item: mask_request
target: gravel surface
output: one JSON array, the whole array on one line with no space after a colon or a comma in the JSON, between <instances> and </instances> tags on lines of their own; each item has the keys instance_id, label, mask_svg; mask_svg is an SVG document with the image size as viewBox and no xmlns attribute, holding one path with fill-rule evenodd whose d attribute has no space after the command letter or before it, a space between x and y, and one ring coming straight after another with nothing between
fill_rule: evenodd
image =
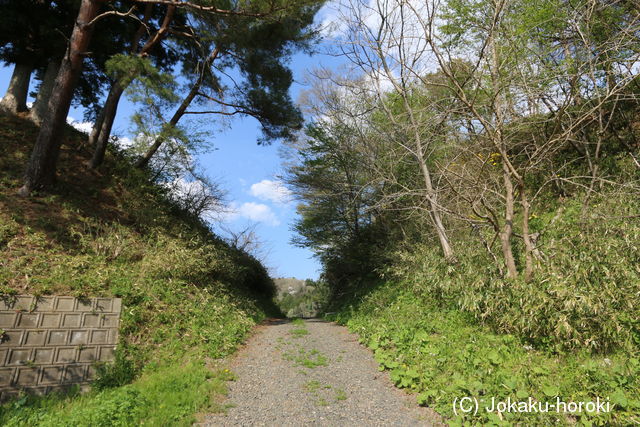
<instances>
[{"instance_id":1,"label":"gravel surface","mask_svg":"<svg viewBox=\"0 0 640 427\"><path fill-rule=\"evenodd\" d=\"M238 379L229 383L230 393L227 403L230 407L225 414L212 414L205 416L202 426L236 426L240 425L279 426L410 426L441 425L439 418L431 409L418 407L415 403L415 396L406 394L392 385L386 372L380 372L371 352L359 344L356 336L350 333L342 326L316 319L306 319L303 326L286 321L273 321L261 327L234 359L231 366Z\"/></svg>"}]
</instances>

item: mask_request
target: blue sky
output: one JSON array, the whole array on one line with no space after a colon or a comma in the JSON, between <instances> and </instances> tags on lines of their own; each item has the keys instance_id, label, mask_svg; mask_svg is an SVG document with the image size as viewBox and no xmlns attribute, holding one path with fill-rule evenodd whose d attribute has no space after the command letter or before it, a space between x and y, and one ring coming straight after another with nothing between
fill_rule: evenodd
<instances>
[{"instance_id":1,"label":"blue sky","mask_svg":"<svg viewBox=\"0 0 640 427\"><path fill-rule=\"evenodd\" d=\"M235 212L226 216L223 224L213 224L215 229L222 225L237 232L255 223L255 231L262 243L261 257L274 277L318 278L320 266L308 249L295 247L290 242L293 233L291 228L296 216L295 209L296 203L286 196L287 191L278 184L278 175L282 173L281 159L278 153L280 143L267 146L257 146L256 141L260 134L259 125L253 118L236 118L225 127L211 126L210 140L215 150L199 156L199 162L206 174L219 183L227 192L226 200ZM321 64L336 61L324 55L309 56L298 53L290 63L296 81L291 91L294 101L304 87L301 82L308 70ZM129 101L122 99L114 127L114 134L133 138L129 119L134 109ZM0 94L5 93L13 67L1 67L0 72ZM69 117L82 122L82 110L72 107ZM318 19L324 19L327 13L321 13Z\"/></svg>"}]
</instances>

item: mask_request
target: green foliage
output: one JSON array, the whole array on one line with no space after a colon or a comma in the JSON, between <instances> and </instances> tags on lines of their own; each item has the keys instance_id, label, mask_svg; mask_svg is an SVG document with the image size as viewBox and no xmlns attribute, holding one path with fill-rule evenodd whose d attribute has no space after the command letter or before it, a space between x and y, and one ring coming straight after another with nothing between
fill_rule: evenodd
<instances>
[{"instance_id":1,"label":"green foliage","mask_svg":"<svg viewBox=\"0 0 640 427\"><path fill-rule=\"evenodd\" d=\"M298 344L294 344L286 343L289 347L287 351L283 352L283 359L293 362L295 366L304 367L310 369L322 366L327 366L330 360L323 354L316 349L307 350L302 346Z\"/></svg>"},{"instance_id":2,"label":"green foliage","mask_svg":"<svg viewBox=\"0 0 640 427\"><path fill-rule=\"evenodd\" d=\"M532 225L545 230L541 243L545 254L555 254L540 263L538 272L530 282L519 279L505 282L487 261L482 246L470 243L459 251L459 263L455 266L447 265L431 247L416 246L411 253L397 253L398 261L387 271L422 290L424 297L441 307L458 309L471 314L478 320L489 325L496 331L520 336L533 345L553 350L572 349L586 349L597 351L616 349L635 351L640 348L639 307L628 297L637 293L637 285L640 281L639 256L640 223L623 219L637 211L631 200L618 199L614 202L610 200L599 200L591 207L589 217L585 218L581 215L581 204L576 201L566 202L555 210L540 215ZM606 223L600 221L604 217L612 218Z\"/></svg>"},{"instance_id":3,"label":"green foliage","mask_svg":"<svg viewBox=\"0 0 640 427\"><path fill-rule=\"evenodd\" d=\"M430 406L457 425L464 421L486 425L549 425L572 424L571 418L551 413L538 414L504 413L501 418L480 408L476 416L455 417L452 410L453 399L465 396L472 396L484 400L488 407L490 398L524 400L530 396L542 402L554 402L557 395L565 401L592 401L597 397L617 404L610 414L581 414L576 420L584 425L632 424L640 407L640 369L639 354L615 353L604 356L590 354L584 351L554 354L535 350L513 335L499 335L459 310L440 307L429 296L431 291L429 285L412 282L385 282L367 290L366 297L341 300L335 319L359 334L361 342L373 350L381 370L388 370L396 385L415 393L418 403Z\"/></svg>"},{"instance_id":4,"label":"green foliage","mask_svg":"<svg viewBox=\"0 0 640 427\"><path fill-rule=\"evenodd\" d=\"M342 401L347 399L347 395L345 391L341 389L337 389L335 393L335 400L338 401Z\"/></svg>"},{"instance_id":5,"label":"green foliage","mask_svg":"<svg viewBox=\"0 0 640 427\"><path fill-rule=\"evenodd\" d=\"M20 231L19 224L15 222L12 218L7 218L0 222L0 247L8 244Z\"/></svg>"},{"instance_id":6,"label":"green foliage","mask_svg":"<svg viewBox=\"0 0 640 427\"><path fill-rule=\"evenodd\" d=\"M290 332L291 335L295 338L300 338L309 334L308 330L303 328L299 328L297 329L292 329Z\"/></svg>"},{"instance_id":7,"label":"green foliage","mask_svg":"<svg viewBox=\"0 0 640 427\"><path fill-rule=\"evenodd\" d=\"M97 390L101 390L111 388L123 386L133 381L136 375L135 367L132 360L126 358L122 347L116 348L115 359L113 363L99 363L95 366L97 374L92 386Z\"/></svg>"},{"instance_id":8,"label":"green foliage","mask_svg":"<svg viewBox=\"0 0 640 427\"><path fill-rule=\"evenodd\" d=\"M275 300L275 302L283 313L288 317L300 316L303 317L314 317L321 313L328 301L330 293L329 285L323 281L314 281L308 278L302 286L293 293L290 293L287 284L290 279L275 279L276 284L279 288L279 292ZM302 323L301 319L293 319L294 325L298 320Z\"/></svg>"},{"instance_id":9,"label":"green foliage","mask_svg":"<svg viewBox=\"0 0 640 427\"><path fill-rule=\"evenodd\" d=\"M177 365L153 371L146 372L136 381L129 385L97 391L82 395L51 395L44 398L25 397L24 399L6 404L0 408L0 422L7 426L37 425L42 426L117 426L146 425L151 426L164 425L189 426L195 421L194 414L201 410L216 410L211 401L215 395L225 394L225 383L229 378L228 371L212 371L202 363L187 362L182 365Z\"/></svg>"},{"instance_id":10,"label":"green foliage","mask_svg":"<svg viewBox=\"0 0 640 427\"><path fill-rule=\"evenodd\" d=\"M273 2L251 1L247 8L259 11L268 11L279 7L283 10L271 19L257 19L239 16L226 19L222 27L226 31L213 35L218 47L233 53L226 61L236 66L243 80L232 89L228 89L228 96L241 114L253 116L260 122L262 133L259 143L266 144L278 139L291 139L294 131L302 128L302 114L291 99L288 90L293 81L293 75L285 62L295 50L308 50L319 35L313 25L314 17L324 1L279 1ZM221 90L219 85L213 89Z\"/></svg>"},{"instance_id":11,"label":"green foliage","mask_svg":"<svg viewBox=\"0 0 640 427\"><path fill-rule=\"evenodd\" d=\"M328 366L328 361L327 357L318 353L314 354L312 349L311 355L297 358L296 361L299 365L312 369L321 366Z\"/></svg>"},{"instance_id":12,"label":"green foliage","mask_svg":"<svg viewBox=\"0 0 640 427\"><path fill-rule=\"evenodd\" d=\"M171 200L164 188L153 184L147 172L132 169L126 158L115 155L107 156L106 161L112 172L96 177L70 165L84 162L89 154L77 143L87 137L69 129L66 143L73 148L62 160L62 166L77 171L78 175L60 177L59 192L45 197L25 199L14 196L22 173L18 165L35 133L33 126L25 121L0 115L0 178L8 185L0 187L0 228L4 242L0 247L0 291L4 297L15 294L95 296L121 297L123 306L115 364L99 365L95 390L88 395L64 397L26 398L4 405L1 425L128 425L146 423L150 425L191 425L193 414L209 405L212 391L220 393L219 381L211 376L203 361L230 355L257 322L278 311L271 301L276 288L263 265L249 254L231 247L213 234L201 220ZM24 129L16 135L15 128Z\"/></svg>"}]
</instances>

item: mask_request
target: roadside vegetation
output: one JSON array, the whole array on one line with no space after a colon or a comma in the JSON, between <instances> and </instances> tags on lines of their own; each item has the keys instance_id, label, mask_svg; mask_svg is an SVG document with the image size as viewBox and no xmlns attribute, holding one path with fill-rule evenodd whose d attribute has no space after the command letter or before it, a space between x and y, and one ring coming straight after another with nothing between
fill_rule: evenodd
<instances>
[{"instance_id":1,"label":"roadside vegetation","mask_svg":"<svg viewBox=\"0 0 640 427\"><path fill-rule=\"evenodd\" d=\"M120 334L115 364L102 367L93 392L82 396L35 398L27 395L0 408L0 422L4 425L131 425L143 421L152 426L170 419L172 424L190 425L197 412L208 409L222 391L227 373L212 361L231 353L255 324L267 316L277 315L278 309L270 302L275 294L275 288L264 267L250 255L232 247L213 234L199 217L171 197L168 189L152 183L149 172L135 170L121 152L113 151L106 158L109 173L92 173L73 167L86 161L91 154L82 142L86 136L70 127L65 130L64 155L60 164L70 175L59 181L57 191L30 200L15 196L21 178L23 161L38 130L30 121L16 116L0 114L0 290L5 299L17 294L120 297L123 301Z\"/></svg>"},{"instance_id":2,"label":"roadside vegetation","mask_svg":"<svg viewBox=\"0 0 640 427\"><path fill-rule=\"evenodd\" d=\"M191 425L197 412L210 409L230 375L215 362L231 353L260 319L281 314L273 302L275 287L261 263L235 242L228 242L213 234L208 222L223 209L223 191L200 170L196 157L211 148L208 137L223 117L240 116L257 119L263 133L257 142L264 144L287 138L301 126L302 116L288 93L293 80L288 61L295 52L308 50L318 37L312 21L322 2L313 1L95 1L91 0L44 2L12 0L0 4L0 60L14 68L0 107L0 294L7 299L17 294L122 297L123 306L115 364L100 366L98 378L90 394L44 397L23 396L0 407L0 425ZM128 97L135 109L130 118L132 139L122 138L113 129L122 96ZM70 105L83 106L84 120L92 126L89 134L77 132L67 124ZM36 102L27 104L30 87Z\"/></svg>"},{"instance_id":3,"label":"roadside vegetation","mask_svg":"<svg viewBox=\"0 0 640 427\"><path fill-rule=\"evenodd\" d=\"M415 391L419 404L432 406L452 423L628 425L639 423L640 297L640 171L639 40L629 35L640 30L639 9L624 1L606 5L585 1L470 2L454 0L436 3L388 2L373 8L360 1L344 6L340 18L343 30L335 40L349 74L317 69L302 100L313 119L287 153L289 185L300 201L296 244L313 248L325 268L321 277L330 287L329 317L357 332L398 386ZM610 399L612 413L551 414L498 413L453 414L453 399L463 397L574 402Z\"/></svg>"}]
</instances>

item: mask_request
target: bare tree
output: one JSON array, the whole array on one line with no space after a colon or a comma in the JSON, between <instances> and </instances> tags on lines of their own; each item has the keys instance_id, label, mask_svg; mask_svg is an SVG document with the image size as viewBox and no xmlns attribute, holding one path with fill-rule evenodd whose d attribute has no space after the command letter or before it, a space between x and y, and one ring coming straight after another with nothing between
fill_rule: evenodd
<instances>
[{"instance_id":1,"label":"bare tree","mask_svg":"<svg viewBox=\"0 0 640 427\"><path fill-rule=\"evenodd\" d=\"M455 255L443 219L444 209L440 202L438 185L433 178L434 173L428 160L429 154L434 148L434 134L427 129L447 121L447 114L431 114L428 124L425 120L426 105L416 105L416 84L421 82L416 75L419 69L423 72L428 72L428 43L416 33L416 23L411 15L411 10L404 1L379 0L375 1L353 0L344 2L341 6L341 19L346 31L340 42L339 53L350 61L354 72L364 76L367 86L359 85L350 87L343 82L343 86L352 92L375 100L376 106L393 127L395 135L393 140L397 147L412 156L422 181L422 186L419 190L422 200L413 208L425 211L436 234L445 259L453 262ZM399 100L399 108L391 106L390 96Z\"/></svg>"},{"instance_id":2,"label":"bare tree","mask_svg":"<svg viewBox=\"0 0 640 427\"><path fill-rule=\"evenodd\" d=\"M497 240L507 278L519 276L515 239L522 239L525 280L532 278L536 262L543 259L539 246L540 233L532 232L529 221L535 201L545 185L568 185L586 189L585 205L595 188L609 181L597 174L607 132L611 131L618 104L637 99L627 88L636 81L640 50L636 35L640 30L638 11L631 8L620 15L605 35L597 32L593 24L607 18L604 7L627 7L625 2L604 4L587 0L543 14L524 15L533 6L517 0L484 0L472 3L400 0L346 0L340 4L340 52L362 78L349 80L327 77L349 101L329 109L351 112L347 120L360 129L363 144L375 160L368 165L380 181L380 207L421 193L424 203L402 207L417 210L425 206L446 258L452 257L447 230L442 219L447 217L450 228L458 220L476 230L481 242L502 272L502 266L493 251ZM571 166L555 158L568 147L575 147L590 171L588 176L564 176ZM393 166L404 163L417 166L423 183L402 181ZM356 98L367 114L350 106ZM438 147L446 146L446 154L439 154ZM541 1L538 8L551 7ZM381 113L387 123L381 125Z\"/></svg>"},{"instance_id":3,"label":"bare tree","mask_svg":"<svg viewBox=\"0 0 640 427\"><path fill-rule=\"evenodd\" d=\"M560 18L557 28L547 21L532 22L522 18L522 9L518 1L489 0L476 3L471 13L463 8L433 2L425 9L408 4L425 35L432 53L446 78L443 84L457 99L463 107L468 118L466 128L471 149L488 144L494 151L481 159L481 167L496 166L501 170L501 185L490 187L471 176L466 180L475 195L469 200L477 216L486 220L499 236L508 278L518 276L512 242L518 203L520 207L521 225L520 230L525 252L525 278L530 279L533 272L536 236L531 236L529 224L531 200L540 189L528 187L526 179L560 150L575 141L575 137L596 117L596 143L591 156L588 147L583 148L586 159L597 162L606 125L602 115L635 77L632 65L638 62L638 53L622 58L617 68L627 70L626 76L618 75L615 84L607 74L605 86L595 71L599 67L595 64L606 53L627 52L635 41L629 35L638 32L638 15L629 19L623 31L607 40L596 42L594 33L584 29L584 23L593 21L589 16L595 10L606 6L588 2L576 8L568 7L566 11L556 11ZM565 24L568 16L572 38L579 42L571 49L539 39L537 31L553 31ZM452 67L452 58L463 55L473 61L466 78L461 81ZM444 12L460 26L451 25L444 31L438 27L438 19ZM591 166L592 175L591 188L596 178L597 166ZM576 58L563 57L567 51L576 52ZM574 60L579 65L567 70L567 65ZM495 207L501 204L503 212L499 215ZM485 199L488 190L492 195L492 201ZM571 112L566 111L577 105Z\"/></svg>"}]
</instances>

